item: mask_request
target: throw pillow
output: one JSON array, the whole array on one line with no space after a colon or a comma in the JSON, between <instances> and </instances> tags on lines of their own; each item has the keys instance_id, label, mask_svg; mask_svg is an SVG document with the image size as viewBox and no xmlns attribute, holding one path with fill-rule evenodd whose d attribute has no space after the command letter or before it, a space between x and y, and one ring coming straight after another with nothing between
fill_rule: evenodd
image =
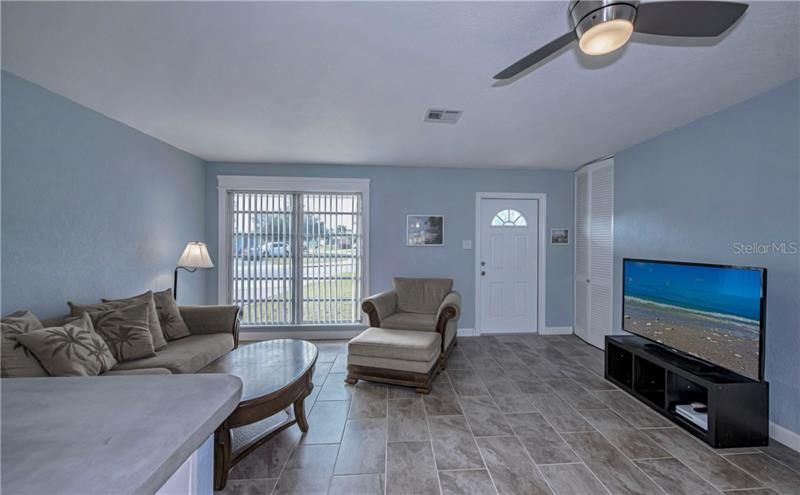
<instances>
[{"instance_id":1,"label":"throw pillow","mask_svg":"<svg viewBox=\"0 0 800 495\"><path fill-rule=\"evenodd\" d=\"M88 314L79 319L66 324L62 327L52 327L28 332L17 337L18 341L35 355L50 376L95 376L110 370L115 366L117 362L102 337L95 332Z\"/></svg>"},{"instance_id":2,"label":"throw pillow","mask_svg":"<svg viewBox=\"0 0 800 495\"><path fill-rule=\"evenodd\" d=\"M175 340L189 336L191 333L181 315L171 289L167 289L163 291L153 293L154 298L161 326L168 340Z\"/></svg>"},{"instance_id":3,"label":"throw pillow","mask_svg":"<svg viewBox=\"0 0 800 495\"><path fill-rule=\"evenodd\" d=\"M31 352L18 341L18 337L26 333L44 328L38 318L29 311L18 311L2 319L0 326L0 373L2 377L40 377L47 376L47 372L39 363Z\"/></svg>"},{"instance_id":4,"label":"throw pillow","mask_svg":"<svg viewBox=\"0 0 800 495\"><path fill-rule=\"evenodd\" d=\"M101 335L108 345L116 360L121 362L155 356L153 340L148 325L149 303L141 303L120 308L88 313L97 333Z\"/></svg>"},{"instance_id":5,"label":"throw pillow","mask_svg":"<svg viewBox=\"0 0 800 495\"><path fill-rule=\"evenodd\" d=\"M135 296L129 298L112 300L106 299L101 299L105 303L121 303L125 305L146 302L149 304L149 311L148 326L153 338L154 348L156 352L167 346L167 342L164 335L159 319L158 313L152 291L146 293Z\"/></svg>"}]
</instances>

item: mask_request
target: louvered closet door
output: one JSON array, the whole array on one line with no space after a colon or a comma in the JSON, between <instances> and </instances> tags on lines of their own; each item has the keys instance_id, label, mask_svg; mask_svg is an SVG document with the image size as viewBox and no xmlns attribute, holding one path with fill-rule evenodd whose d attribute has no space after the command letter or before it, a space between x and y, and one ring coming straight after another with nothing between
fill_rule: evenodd
<instances>
[{"instance_id":1,"label":"louvered closet door","mask_svg":"<svg viewBox=\"0 0 800 495\"><path fill-rule=\"evenodd\" d=\"M591 344L600 348L604 347L604 336L612 334L613 260L613 158L590 165L576 175L576 249L575 330L576 334Z\"/></svg>"}]
</instances>

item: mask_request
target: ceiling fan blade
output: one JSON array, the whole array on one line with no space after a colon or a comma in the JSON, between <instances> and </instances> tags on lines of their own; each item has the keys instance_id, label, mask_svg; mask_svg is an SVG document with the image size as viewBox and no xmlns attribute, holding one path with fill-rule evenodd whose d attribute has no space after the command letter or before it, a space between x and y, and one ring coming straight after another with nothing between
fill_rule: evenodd
<instances>
[{"instance_id":1,"label":"ceiling fan blade","mask_svg":"<svg viewBox=\"0 0 800 495\"><path fill-rule=\"evenodd\" d=\"M574 31L570 31L540 48L532 53L524 57L500 72L493 77L498 80L509 79L531 67L563 48L577 39Z\"/></svg>"},{"instance_id":2,"label":"ceiling fan blade","mask_svg":"<svg viewBox=\"0 0 800 495\"><path fill-rule=\"evenodd\" d=\"M744 13L748 9L748 4L722 1L667 1L639 4L635 21L635 31L641 33L667 36L690 37L715 37L720 35L733 25Z\"/></svg>"}]
</instances>

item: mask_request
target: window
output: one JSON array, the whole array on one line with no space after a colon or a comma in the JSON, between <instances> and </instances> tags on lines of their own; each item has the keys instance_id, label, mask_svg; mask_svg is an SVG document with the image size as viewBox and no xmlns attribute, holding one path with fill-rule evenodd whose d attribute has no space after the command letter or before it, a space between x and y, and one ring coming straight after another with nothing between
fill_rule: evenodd
<instances>
[{"instance_id":1,"label":"window","mask_svg":"<svg viewBox=\"0 0 800 495\"><path fill-rule=\"evenodd\" d=\"M303 192L287 187L287 191L225 189L227 215L224 224L227 234L226 284L224 291L228 302L242 307L242 324L248 326L279 326L357 324L361 319L360 301L365 291L364 277L365 255L364 192ZM222 180L220 176L222 200Z\"/></svg>"},{"instance_id":2,"label":"window","mask_svg":"<svg viewBox=\"0 0 800 495\"><path fill-rule=\"evenodd\" d=\"M497 213L491 222L491 226L508 227L522 227L527 226L527 222L524 216L518 211L514 209L505 209Z\"/></svg>"}]
</instances>

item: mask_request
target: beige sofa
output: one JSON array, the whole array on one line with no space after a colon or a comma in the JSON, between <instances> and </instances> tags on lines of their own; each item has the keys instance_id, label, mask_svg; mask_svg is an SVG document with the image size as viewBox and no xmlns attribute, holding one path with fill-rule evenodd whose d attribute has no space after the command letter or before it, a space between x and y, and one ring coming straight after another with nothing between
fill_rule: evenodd
<instances>
[{"instance_id":1,"label":"beige sofa","mask_svg":"<svg viewBox=\"0 0 800 495\"><path fill-rule=\"evenodd\" d=\"M167 346L156 352L155 356L118 363L111 371L104 373L105 375L195 373L215 360L238 347L239 329L239 307L231 305L220 305L218 306L179 306L180 313L190 331L191 335L176 340L168 341ZM62 316L41 321L44 327L60 326L70 317ZM29 376L41 376L46 374L42 368L41 373L33 373Z\"/></svg>"},{"instance_id":2,"label":"beige sofa","mask_svg":"<svg viewBox=\"0 0 800 495\"><path fill-rule=\"evenodd\" d=\"M441 337L441 346L439 354L439 364L443 370L446 365L446 359L456 342L457 325L461 310L461 298L459 293L453 290L453 280L441 278L402 278L398 277L393 279L393 289L369 297L363 300L362 309L369 317L370 327L401 330L407 330L438 333Z\"/></svg>"}]
</instances>

